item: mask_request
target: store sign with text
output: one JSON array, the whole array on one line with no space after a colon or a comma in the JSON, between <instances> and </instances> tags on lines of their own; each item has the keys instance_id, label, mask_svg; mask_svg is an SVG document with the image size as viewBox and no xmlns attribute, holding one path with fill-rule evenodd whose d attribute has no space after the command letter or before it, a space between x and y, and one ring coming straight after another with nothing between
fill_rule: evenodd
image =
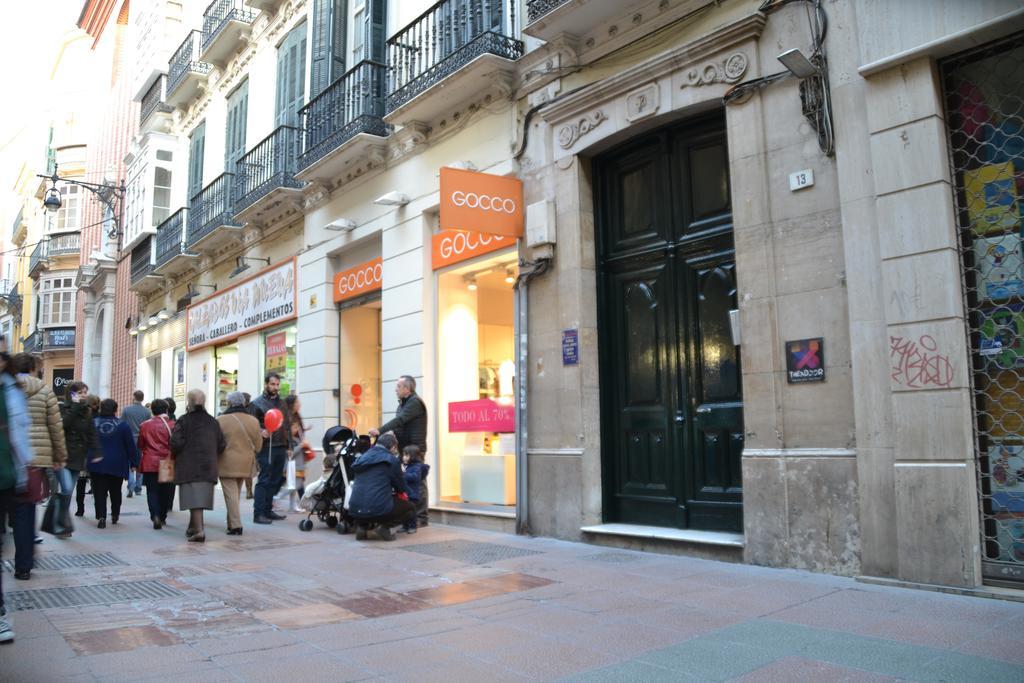
<instances>
[{"instance_id":1,"label":"store sign with text","mask_svg":"<svg viewBox=\"0 0 1024 683\"><path fill-rule=\"evenodd\" d=\"M192 306L187 308L187 349L191 351L210 345L234 340L241 336L294 319L297 314L296 260L290 259L260 272Z\"/></svg>"},{"instance_id":2,"label":"store sign with text","mask_svg":"<svg viewBox=\"0 0 1024 683\"><path fill-rule=\"evenodd\" d=\"M445 230L432 236L432 269L437 270L447 266L507 247L515 246L516 242L515 237L469 232L461 230Z\"/></svg>"},{"instance_id":3,"label":"store sign with text","mask_svg":"<svg viewBox=\"0 0 1024 683\"><path fill-rule=\"evenodd\" d=\"M55 329L51 328L46 330L46 346L50 348L75 348L75 328L59 328Z\"/></svg>"},{"instance_id":4,"label":"store sign with text","mask_svg":"<svg viewBox=\"0 0 1024 683\"><path fill-rule=\"evenodd\" d=\"M382 286L382 258L378 258L372 260L336 274L334 278L334 302L338 303L370 292L380 290Z\"/></svg>"},{"instance_id":5,"label":"store sign with text","mask_svg":"<svg viewBox=\"0 0 1024 683\"><path fill-rule=\"evenodd\" d=\"M53 369L52 389L58 398L63 398L65 394L67 387L74 379L74 368L67 369Z\"/></svg>"},{"instance_id":6,"label":"store sign with text","mask_svg":"<svg viewBox=\"0 0 1024 683\"><path fill-rule=\"evenodd\" d=\"M440 230L461 230L517 238L522 236L524 227L523 183L517 178L442 167L440 171Z\"/></svg>"},{"instance_id":7,"label":"store sign with text","mask_svg":"<svg viewBox=\"0 0 1024 683\"><path fill-rule=\"evenodd\" d=\"M514 404L495 401L491 399L482 399L472 401L450 402L448 406L448 424L449 432L474 432L511 433L515 431L515 413Z\"/></svg>"}]
</instances>

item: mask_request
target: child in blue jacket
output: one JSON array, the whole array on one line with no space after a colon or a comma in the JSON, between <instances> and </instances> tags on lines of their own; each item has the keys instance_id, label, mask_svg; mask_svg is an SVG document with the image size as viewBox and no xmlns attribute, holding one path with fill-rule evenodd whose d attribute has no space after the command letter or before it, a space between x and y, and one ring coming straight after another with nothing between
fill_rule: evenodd
<instances>
[{"instance_id":1,"label":"child in blue jacket","mask_svg":"<svg viewBox=\"0 0 1024 683\"><path fill-rule=\"evenodd\" d=\"M403 450L403 461L404 475L409 492L409 499L418 508L424 493L424 486L429 470L429 465L424 463L422 454L418 446L408 445ZM409 535L417 532L417 517L413 516L410 520L403 524L403 530Z\"/></svg>"}]
</instances>

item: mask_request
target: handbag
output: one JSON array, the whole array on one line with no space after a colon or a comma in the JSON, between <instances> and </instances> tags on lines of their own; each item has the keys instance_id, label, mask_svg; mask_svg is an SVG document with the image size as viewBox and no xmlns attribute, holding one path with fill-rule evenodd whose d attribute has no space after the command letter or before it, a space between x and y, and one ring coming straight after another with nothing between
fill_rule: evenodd
<instances>
[{"instance_id":1,"label":"handbag","mask_svg":"<svg viewBox=\"0 0 1024 683\"><path fill-rule=\"evenodd\" d=\"M289 459L287 463L286 486L286 490L296 490L296 464L294 459Z\"/></svg>"},{"instance_id":2,"label":"handbag","mask_svg":"<svg viewBox=\"0 0 1024 683\"><path fill-rule=\"evenodd\" d=\"M157 478L159 483L174 483L175 479L175 464L173 456L169 455L159 460ZM166 421L162 419L161 421L164 425L170 438L171 431Z\"/></svg>"},{"instance_id":3,"label":"handbag","mask_svg":"<svg viewBox=\"0 0 1024 683\"><path fill-rule=\"evenodd\" d=\"M37 504L49 496L49 481L46 472L43 468L29 466L27 469L27 486L24 492L18 494L18 500L22 502L27 502Z\"/></svg>"}]
</instances>

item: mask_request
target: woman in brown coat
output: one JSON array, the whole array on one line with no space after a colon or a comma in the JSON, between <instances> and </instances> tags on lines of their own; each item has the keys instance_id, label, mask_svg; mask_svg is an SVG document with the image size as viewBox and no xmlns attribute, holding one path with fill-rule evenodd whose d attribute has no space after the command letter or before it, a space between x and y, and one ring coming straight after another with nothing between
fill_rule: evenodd
<instances>
[{"instance_id":1,"label":"woman in brown coat","mask_svg":"<svg viewBox=\"0 0 1024 683\"><path fill-rule=\"evenodd\" d=\"M218 469L227 512L227 535L242 535L242 526L239 508L239 500L244 482L250 479L256 455L263 443L259 421L246 411L244 396L241 392L229 392L226 397L228 409L216 419L224 435L227 445L219 460Z\"/></svg>"},{"instance_id":2,"label":"woman in brown coat","mask_svg":"<svg viewBox=\"0 0 1024 683\"><path fill-rule=\"evenodd\" d=\"M180 510L190 510L190 523L186 533L188 542L205 542L204 510L213 510L213 491L217 480L219 455L226 449L226 442L217 420L205 411L206 396L202 390L195 389L188 392L188 412L175 423L170 440L171 453L175 460L175 482L178 486Z\"/></svg>"}]
</instances>

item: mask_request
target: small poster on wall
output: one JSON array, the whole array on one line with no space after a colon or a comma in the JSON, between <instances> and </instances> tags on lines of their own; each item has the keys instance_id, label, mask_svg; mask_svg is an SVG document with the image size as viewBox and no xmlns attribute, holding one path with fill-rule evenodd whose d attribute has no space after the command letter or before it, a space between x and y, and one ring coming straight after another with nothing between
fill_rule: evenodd
<instances>
[{"instance_id":1,"label":"small poster on wall","mask_svg":"<svg viewBox=\"0 0 1024 683\"><path fill-rule=\"evenodd\" d=\"M991 164L979 168L964 171L964 188L971 227L976 235L984 235L1011 230L1020 231L1020 217L1013 162L1008 162Z\"/></svg>"},{"instance_id":2,"label":"small poster on wall","mask_svg":"<svg viewBox=\"0 0 1024 683\"><path fill-rule=\"evenodd\" d=\"M974 248L979 287L979 294L984 300L999 301L1024 294L1024 280L1022 274L1021 238L1017 233L974 239Z\"/></svg>"},{"instance_id":3,"label":"small poster on wall","mask_svg":"<svg viewBox=\"0 0 1024 683\"><path fill-rule=\"evenodd\" d=\"M1008 369L1024 367L1024 312L1020 303L981 311L982 320L979 327L980 335L980 355L988 359L1002 369Z\"/></svg>"},{"instance_id":4,"label":"small poster on wall","mask_svg":"<svg viewBox=\"0 0 1024 683\"><path fill-rule=\"evenodd\" d=\"M787 381L791 384L825 381L825 362L823 338L813 338L786 342Z\"/></svg>"}]
</instances>

